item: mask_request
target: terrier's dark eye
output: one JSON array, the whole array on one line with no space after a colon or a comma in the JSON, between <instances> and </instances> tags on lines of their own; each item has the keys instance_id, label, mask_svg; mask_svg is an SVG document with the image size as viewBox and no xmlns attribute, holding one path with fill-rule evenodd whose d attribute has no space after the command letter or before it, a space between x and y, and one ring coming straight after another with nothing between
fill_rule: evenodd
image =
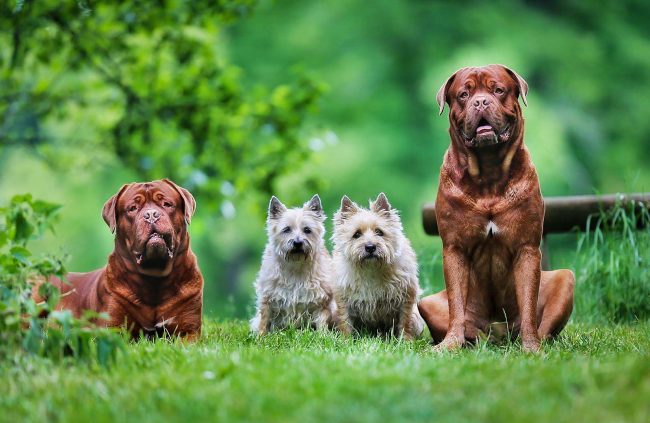
<instances>
[{"instance_id":1,"label":"terrier's dark eye","mask_svg":"<svg viewBox=\"0 0 650 423\"><path fill-rule=\"evenodd\" d=\"M307 227L306 226L303 230L304 233L306 234L310 234L312 232L311 228Z\"/></svg>"},{"instance_id":2,"label":"terrier's dark eye","mask_svg":"<svg viewBox=\"0 0 650 423\"><path fill-rule=\"evenodd\" d=\"M378 228L374 230L376 235L381 237L384 236L384 232L380 229Z\"/></svg>"},{"instance_id":3,"label":"terrier's dark eye","mask_svg":"<svg viewBox=\"0 0 650 423\"><path fill-rule=\"evenodd\" d=\"M128 213L129 212L132 212L136 210L137 209L137 205L132 205L127 208Z\"/></svg>"},{"instance_id":4,"label":"terrier's dark eye","mask_svg":"<svg viewBox=\"0 0 650 423\"><path fill-rule=\"evenodd\" d=\"M362 233L360 231L356 231L353 236L354 239L359 239L357 238L361 237Z\"/></svg>"},{"instance_id":5,"label":"terrier's dark eye","mask_svg":"<svg viewBox=\"0 0 650 423\"><path fill-rule=\"evenodd\" d=\"M284 234L291 232L291 228L288 226L286 227L282 230L282 233L286 233Z\"/></svg>"}]
</instances>

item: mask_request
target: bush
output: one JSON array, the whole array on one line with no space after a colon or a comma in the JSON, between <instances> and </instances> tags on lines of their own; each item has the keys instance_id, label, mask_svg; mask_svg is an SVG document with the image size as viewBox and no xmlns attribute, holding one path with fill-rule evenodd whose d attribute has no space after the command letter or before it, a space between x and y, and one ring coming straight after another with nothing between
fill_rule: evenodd
<instances>
[{"instance_id":1,"label":"bush","mask_svg":"<svg viewBox=\"0 0 650 423\"><path fill-rule=\"evenodd\" d=\"M0 209L0 360L13 359L25 354L33 354L59 360L69 357L78 361L96 362L105 367L115 360L118 353L123 347L123 338L117 331L96 327L91 321L99 315L89 313L80 319L74 318L69 311L55 311L54 306L59 302L59 291L47 281L52 275L63 279L66 272L62 259L52 256L34 257L28 248L29 242L42 237L47 230L52 228L52 224L60 206L33 199L30 194L13 197L9 205ZM39 294L48 300L37 304L32 298L32 288L36 282L40 283Z\"/></svg>"},{"instance_id":2,"label":"bush","mask_svg":"<svg viewBox=\"0 0 650 423\"><path fill-rule=\"evenodd\" d=\"M580 319L593 322L627 323L650 318L650 210L642 203L629 203L625 205L620 204L612 210L601 213L593 227L588 223L587 231L580 236L578 244L576 298L576 312ZM646 228L637 231L639 226Z\"/></svg>"}]
</instances>

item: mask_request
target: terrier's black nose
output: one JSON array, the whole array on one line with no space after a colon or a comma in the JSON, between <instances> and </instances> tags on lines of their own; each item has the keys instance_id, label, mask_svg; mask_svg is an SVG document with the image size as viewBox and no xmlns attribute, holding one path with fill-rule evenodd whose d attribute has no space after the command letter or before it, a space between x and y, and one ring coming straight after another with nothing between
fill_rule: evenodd
<instances>
[{"instance_id":1,"label":"terrier's black nose","mask_svg":"<svg viewBox=\"0 0 650 423\"><path fill-rule=\"evenodd\" d=\"M365 244L365 251L369 253L372 253L376 251L376 245L369 243L367 244Z\"/></svg>"},{"instance_id":2,"label":"terrier's black nose","mask_svg":"<svg viewBox=\"0 0 650 423\"><path fill-rule=\"evenodd\" d=\"M295 239L294 241L293 239L293 244L294 248L297 248L302 247L303 243L303 240L299 239Z\"/></svg>"}]
</instances>

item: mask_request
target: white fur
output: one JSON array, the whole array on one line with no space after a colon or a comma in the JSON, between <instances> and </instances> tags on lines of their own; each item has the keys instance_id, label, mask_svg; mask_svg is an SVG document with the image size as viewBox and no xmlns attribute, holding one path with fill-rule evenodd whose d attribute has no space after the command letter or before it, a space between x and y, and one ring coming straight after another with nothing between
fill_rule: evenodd
<instances>
[{"instance_id":1,"label":"white fur","mask_svg":"<svg viewBox=\"0 0 650 423\"><path fill-rule=\"evenodd\" d=\"M336 307L331 287L332 269L331 259L324 244L324 229L323 222L325 218L318 200L319 211L315 211L308 207L310 203L305 204L304 208L280 209L273 217L270 212L267 226L269 239L263 255L261 267L255 285L257 300L257 313L251 321L251 330L260 334L289 327L304 328L325 328L333 326ZM306 255L293 257L289 254L291 241L297 236L304 238ZM310 235L302 232L307 225L311 230ZM292 229L292 233L284 233L283 229L288 227Z\"/></svg>"},{"instance_id":2,"label":"white fur","mask_svg":"<svg viewBox=\"0 0 650 423\"><path fill-rule=\"evenodd\" d=\"M491 235L493 236L498 234L499 230L499 229L496 224L492 221L489 221L486 227L486 236L490 236Z\"/></svg>"},{"instance_id":3,"label":"white fur","mask_svg":"<svg viewBox=\"0 0 650 423\"><path fill-rule=\"evenodd\" d=\"M369 211L355 205L344 207L336 213L335 219L333 260L335 272L335 289L341 310L340 318L345 319L352 328L357 330L381 328L385 327L404 331L408 336L418 336L422 333L424 322L417 309L417 297L420 293L417 262L415 253L402 231L402 225L396 210L391 209L386 199L388 211L377 207L377 199ZM370 243L377 246L377 258L367 259L364 247ZM362 233L358 238L353 237L356 232Z\"/></svg>"}]
</instances>

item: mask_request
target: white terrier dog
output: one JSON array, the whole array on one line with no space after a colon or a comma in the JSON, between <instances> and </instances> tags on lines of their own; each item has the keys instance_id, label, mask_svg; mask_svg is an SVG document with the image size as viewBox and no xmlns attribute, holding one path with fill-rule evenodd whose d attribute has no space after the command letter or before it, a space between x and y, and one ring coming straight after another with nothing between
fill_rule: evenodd
<instances>
[{"instance_id":1,"label":"white terrier dog","mask_svg":"<svg viewBox=\"0 0 650 423\"><path fill-rule=\"evenodd\" d=\"M302 207L288 209L274 196L270 201L267 221L268 241L263 255L261 267L255 284L257 299L257 313L251 321L251 330L261 335L274 330L280 330L288 327L321 329L334 326L336 307L331 286L332 270L331 258L324 244L324 215L319 196L315 195Z\"/></svg>"},{"instance_id":2,"label":"white terrier dog","mask_svg":"<svg viewBox=\"0 0 650 423\"><path fill-rule=\"evenodd\" d=\"M385 335L403 336L408 339L419 336L423 332L424 322L417 309L417 298L420 292L418 277L418 267L415 253L404 234L398 212L392 208L385 195L381 193L374 202L371 202L369 210L359 207L346 196L342 197L341 206L335 215L333 236L334 246L333 258L335 271L335 289L338 308L338 325L342 332L349 333L353 330Z\"/></svg>"}]
</instances>

